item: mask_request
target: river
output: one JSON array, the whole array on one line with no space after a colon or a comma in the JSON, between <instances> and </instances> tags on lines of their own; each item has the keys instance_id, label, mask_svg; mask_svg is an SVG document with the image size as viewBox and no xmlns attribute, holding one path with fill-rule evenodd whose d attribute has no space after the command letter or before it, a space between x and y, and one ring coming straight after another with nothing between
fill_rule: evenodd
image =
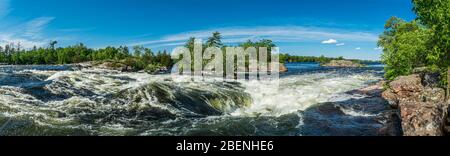
<instances>
[{"instance_id":1,"label":"river","mask_svg":"<svg viewBox=\"0 0 450 156\"><path fill-rule=\"evenodd\" d=\"M275 88L253 82L175 82L170 75L151 75L144 73L125 73L114 71L95 69L77 69L70 66L0 66L0 135L49 136L58 135L69 136L73 135L106 136L190 136L205 135L260 136L361 135L376 135L385 122L382 113L387 110L387 104L375 107L364 103L351 102L360 99L365 99L364 95L352 94L350 91L368 86L381 80L383 75L383 67L376 65L360 68L334 68L322 67L314 63L292 63L287 65L290 72L280 75L280 88Z\"/></svg>"}]
</instances>

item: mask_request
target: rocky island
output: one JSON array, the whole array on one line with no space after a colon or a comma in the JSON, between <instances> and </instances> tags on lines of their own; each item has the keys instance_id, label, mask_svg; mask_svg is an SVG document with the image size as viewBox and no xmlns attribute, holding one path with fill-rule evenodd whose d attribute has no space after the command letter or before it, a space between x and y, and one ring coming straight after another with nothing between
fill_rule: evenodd
<instances>
[{"instance_id":1,"label":"rocky island","mask_svg":"<svg viewBox=\"0 0 450 156\"><path fill-rule=\"evenodd\" d=\"M325 63L321 64L321 66L328 67L364 67L364 65L359 63L348 60L332 60L332 61Z\"/></svg>"}]
</instances>

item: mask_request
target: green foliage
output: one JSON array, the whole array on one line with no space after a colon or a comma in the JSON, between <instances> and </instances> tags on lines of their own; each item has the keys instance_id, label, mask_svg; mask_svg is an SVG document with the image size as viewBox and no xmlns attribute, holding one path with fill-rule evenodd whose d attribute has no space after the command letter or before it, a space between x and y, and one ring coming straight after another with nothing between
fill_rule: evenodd
<instances>
[{"instance_id":1,"label":"green foliage","mask_svg":"<svg viewBox=\"0 0 450 156\"><path fill-rule=\"evenodd\" d=\"M130 55L128 47L124 46L120 46L119 48L113 47L108 47L101 49L93 50L95 49L88 48L82 43L62 48L56 48L57 41L52 41L47 48L39 48L35 47L29 50L25 50L21 49L19 44L9 44L4 47L0 46L0 63L21 65L42 64L67 64L91 61L109 61L118 66L122 64L133 67L136 70L142 70L146 68L151 64L153 64L164 67L169 68L173 65L170 55L166 51L160 52L155 56L150 49L139 46L134 47L134 56Z\"/></svg>"},{"instance_id":2,"label":"green foliage","mask_svg":"<svg viewBox=\"0 0 450 156\"><path fill-rule=\"evenodd\" d=\"M272 48L276 47L275 43L272 42L274 41L267 39L262 39L262 40L254 42L250 40L249 40L246 42L239 45L239 46L244 48L245 49L252 47L256 48L257 52L257 57L259 61L260 55L259 57L261 48L267 48L267 61L270 62L271 62L271 57L268 57L272 55ZM245 63L248 64L248 62Z\"/></svg>"},{"instance_id":3,"label":"green foliage","mask_svg":"<svg viewBox=\"0 0 450 156\"><path fill-rule=\"evenodd\" d=\"M148 64L145 69L146 72L151 73L157 72L164 67L159 64Z\"/></svg>"},{"instance_id":4,"label":"green foliage","mask_svg":"<svg viewBox=\"0 0 450 156\"><path fill-rule=\"evenodd\" d=\"M137 46L135 46L133 47L134 53L133 55L136 57L140 57L142 54L144 50L144 47L139 45Z\"/></svg>"},{"instance_id":5,"label":"green foliage","mask_svg":"<svg viewBox=\"0 0 450 156\"><path fill-rule=\"evenodd\" d=\"M417 15L417 18L432 31L430 39L430 49L433 56L426 58L433 61L433 65L440 70L444 78L447 73L448 66L450 66L450 0L413 0L414 6L414 10ZM444 80L443 84L448 83L447 80L443 79Z\"/></svg>"},{"instance_id":6,"label":"green foliage","mask_svg":"<svg viewBox=\"0 0 450 156\"><path fill-rule=\"evenodd\" d=\"M294 56L287 54L280 54L280 63L287 63L302 62L306 62L323 63L327 63L331 61L332 60L346 60L345 58L341 56L337 58L321 56L320 57L310 56ZM351 61L358 62L362 62L359 60L349 60Z\"/></svg>"},{"instance_id":7,"label":"green foliage","mask_svg":"<svg viewBox=\"0 0 450 156\"><path fill-rule=\"evenodd\" d=\"M247 41L247 42L240 44L240 47L248 48L249 47L254 47L258 49L260 47L267 47L268 51L272 50L270 49L277 46L272 42L274 41L267 39L262 39L262 40L255 42L254 42L250 40Z\"/></svg>"},{"instance_id":8,"label":"green foliage","mask_svg":"<svg viewBox=\"0 0 450 156\"><path fill-rule=\"evenodd\" d=\"M204 53L207 48L212 47L216 47L222 50L223 59L224 65L224 72L226 72L226 67L225 69L227 55L226 52L226 48L232 46L227 46L223 44L221 40L222 38L220 32L214 32L211 37L209 37L207 41L204 43L197 43L203 45L202 53ZM257 58L259 58L259 48L267 47L267 56L271 56L273 47L276 47L272 40L264 39L259 41L254 42L250 40L239 45L239 47L243 47L245 49L251 47L255 47L257 50ZM191 58L191 69L193 72L194 68L194 50L196 38L192 37L188 39L189 40L185 43L185 47L190 51L192 57ZM245 64L248 65L249 63L249 58L247 54L245 57ZM164 64L165 63L169 63L169 59L164 59L162 60L161 61L163 66ZM213 59L209 59L211 60L203 60L203 65L205 65L210 61ZM269 63L271 61L271 57L267 57ZM184 57L181 55L179 59L181 60ZM235 59L235 64L237 64L237 59ZM237 66L235 66L235 70L237 70ZM212 58L216 57L213 54ZM182 70L181 67L180 70Z\"/></svg>"},{"instance_id":9,"label":"green foliage","mask_svg":"<svg viewBox=\"0 0 450 156\"><path fill-rule=\"evenodd\" d=\"M219 47L219 48L223 46L222 40L221 42L222 37L220 33L216 31L217 32L214 32L210 38L209 37L206 43L206 47Z\"/></svg>"},{"instance_id":10,"label":"green foliage","mask_svg":"<svg viewBox=\"0 0 450 156\"><path fill-rule=\"evenodd\" d=\"M385 65L386 63L386 72L385 76L388 80L392 80L399 76L404 75L411 74L414 68L420 67L428 65L432 65L434 61L427 59L435 57L430 51L428 45L431 32L416 21L408 22L395 17L390 18L385 25L385 32L380 37L378 44L380 47L384 47L384 51L382 55L382 60Z\"/></svg>"},{"instance_id":11,"label":"green foliage","mask_svg":"<svg viewBox=\"0 0 450 156\"><path fill-rule=\"evenodd\" d=\"M417 15L417 19L410 22L405 21L399 18L393 17L386 22L385 31L380 37L379 46L384 48L382 57L383 61L386 65L386 78L391 80L401 75L411 74L414 68L421 67L426 67L442 73L444 78L447 73L447 68L450 64L450 0L411 0L414 4L414 10ZM445 79L443 79L443 84L447 83Z\"/></svg>"}]
</instances>

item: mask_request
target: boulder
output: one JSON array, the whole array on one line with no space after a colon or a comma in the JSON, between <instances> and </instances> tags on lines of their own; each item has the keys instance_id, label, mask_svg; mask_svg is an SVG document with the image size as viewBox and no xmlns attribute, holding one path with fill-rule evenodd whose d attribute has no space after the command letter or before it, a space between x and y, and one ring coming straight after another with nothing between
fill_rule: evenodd
<instances>
[{"instance_id":1,"label":"boulder","mask_svg":"<svg viewBox=\"0 0 450 156\"><path fill-rule=\"evenodd\" d=\"M286 64L280 63L273 63L274 66L277 65L279 66L279 70L278 73L284 73L288 72L288 68L284 65ZM258 71L258 68L252 67L247 67L246 66L247 70L243 69L242 68L237 71L248 71L246 70L250 71L255 72L253 71ZM272 71L272 66L268 66L268 70L267 68L268 71Z\"/></svg>"},{"instance_id":2,"label":"boulder","mask_svg":"<svg viewBox=\"0 0 450 156\"><path fill-rule=\"evenodd\" d=\"M285 65L285 64L280 63L279 66L279 71L280 73L284 73L288 72L288 69Z\"/></svg>"},{"instance_id":3,"label":"boulder","mask_svg":"<svg viewBox=\"0 0 450 156\"><path fill-rule=\"evenodd\" d=\"M381 96L383 92L383 87L386 82L384 81L382 81L377 83L361 89L356 90L355 92L358 94L364 95L370 97L381 97Z\"/></svg>"},{"instance_id":4,"label":"boulder","mask_svg":"<svg viewBox=\"0 0 450 156\"><path fill-rule=\"evenodd\" d=\"M422 76L420 77L424 78L422 80L422 84L426 87L438 87L440 86L441 74L439 73L423 73L421 74Z\"/></svg>"},{"instance_id":5,"label":"boulder","mask_svg":"<svg viewBox=\"0 0 450 156\"><path fill-rule=\"evenodd\" d=\"M390 106L393 108L398 108L398 106L399 100L397 96L398 96L398 95L394 93L391 89L389 89L387 90L382 93L382 97L388 101Z\"/></svg>"},{"instance_id":6,"label":"boulder","mask_svg":"<svg viewBox=\"0 0 450 156\"><path fill-rule=\"evenodd\" d=\"M389 83L391 87L384 91L382 95L384 99L388 100L391 106L399 108L400 112L402 127L404 135L409 136L440 136L444 135L444 127L446 122L447 110L447 106L445 103L445 90L437 87L439 82L438 75L432 74L425 74L415 74L407 76L402 76Z\"/></svg>"},{"instance_id":7,"label":"boulder","mask_svg":"<svg viewBox=\"0 0 450 156\"><path fill-rule=\"evenodd\" d=\"M134 72L135 70L134 68L123 63L117 62L112 62L106 61L108 62L104 62L96 66L98 68L104 69L113 70L124 72Z\"/></svg>"},{"instance_id":8,"label":"boulder","mask_svg":"<svg viewBox=\"0 0 450 156\"><path fill-rule=\"evenodd\" d=\"M422 98L421 93L424 89L420 75L416 74L412 75L399 77L393 81L389 83L390 88L389 88L382 93L382 97L387 100L388 100L390 104L393 108L397 108L400 101L408 100L411 101L416 101L420 102L423 101Z\"/></svg>"},{"instance_id":9,"label":"boulder","mask_svg":"<svg viewBox=\"0 0 450 156\"><path fill-rule=\"evenodd\" d=\"M445 101L445 96L446 94L444 89L435 87L433 88L428 86L435 86L435 83L431 83L431 81L423 81L421 77L427 77L426 75L422 76L414 74L416 75L404 76L400 77L390 83L390 88L383 92L382 96L387 100L394 105L398 105L398 102L403 101L429 102L440 103ZM427 83L427 87L424 86L423 83Z\"/></svg>"},{"instance_id":10,"label":"boulder","mask_svg":"<svg viewBox=\"0 0 450 156\"><path fill-rule=\"evenodd\" d=\"M390 110L381 114L379 121L380 120L385 121L383 125L378 131L378 135L381 136L402 136L403 134L402 130L401 129L401 120L399 116L399 112L396 110Z\"/></svg>"},{"instance_id":11,"label":"boulder","mask_svg":"<svg viewBox=\"0 0 450 156\"><path fill-rule=\"evenodd\" d=\"M75 69L81 70L82 69L92 68L94 64L94 62L84 62L80 63L72 64L72 67Z\"/></svg>"},{"instance_id":12,"label":"boulder","mask_svg":"<svg viewBox=\"0 0 450 156\"><path fill-rule=\"evenodd\" d=\"M393 91L394 93L398 93L402 91L411 92L418 92L422 91L424 87L422 84L421 80L422 80L419 74L412 74L414 75L405 76L401 76L396 79L390 83L390 87Z\"/></svg>"},{"instance_id":13,"label":"boulder","mask_svg":"<svg viewBox=\"0 0 450 156\"><path fill-rule=\"evenodd\" d=\"M401 114L403 132L405 136L444 136L444 129L446 117L447 113L443 104L438 103L426 102L402 101L399 105L400 110Z\"/></svg>"}]
</instances>

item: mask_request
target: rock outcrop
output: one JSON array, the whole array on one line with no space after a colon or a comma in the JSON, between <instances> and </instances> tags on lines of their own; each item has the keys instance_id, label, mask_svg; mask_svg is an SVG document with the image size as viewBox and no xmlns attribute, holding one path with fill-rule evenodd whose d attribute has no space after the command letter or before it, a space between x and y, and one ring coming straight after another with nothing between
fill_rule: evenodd
<instances>
[{"instance_id":1,"label":"rock outcrop","mask_svg":"<svg viewBox=\"0 0 450 156\"><path fill-rule=\"evenodd\" d=\"M363 67L365 66L359 63L354 62L347 60L333 60L329 62L321 65L321 66L328 67Z\"/></svg>"},{"instance_id":2,"label":"rock outcrop","mask_svg":"<svg viewBox=\"0 0 450 156\"><path fill-rule=\"evenodd\" d=\"M288 69L285 65L285 64L280 63L279 66L279 71L280 73L284 73L288 72Z\"/></svg>"},{"instance_id":3,"label":"rock outcrop","mask_svg":"<svg viewBox=\"0 0 450 156\"><path fill-rule=\"evenodd\" d=\"M400 109L402 122L402 126L404 135L409 136L442 136L445 134L444 129L445 123L446 109L444 109L443 103L422 102L412 101L405 101L400 104Z\"/></svg>"},{"instance_id":4,"label":"rock outcrop","mask_svg":"<svg viewBox=\"0 0 450 156\"><path fill-rule=\"evenodd\" d=\"M136 71L133 67L120 62L104 62L96 66L98 68L111 70L115 70L123 72L134 72Z\"/></svg>"},{"instance_id":5,"label":"rock outcrop","mask_svg":"<svg viewBox=\"0 0 450 156\"><path fill-rule=\"evenodd\" d=\"M306 135L320 136L324 135L351 136L399 136L403 135L401 127L400 114L398 110L390 108L387 101L381 97L381 92L383 92L383 86L384 82L380 82L364 88L345 92L347 94L351 97L358 97L341 101L327 102L315 105L305 110L302 115L303 123L302 131L306 129Z\"/></svg>"},{"instance_id":6,"label":"rock outcrop","mask_svg":"<svg viewBox=\"0 0 450 156\"><path fill-rule=\"evenodd\" d=\"M407 136L440 136L444 135L444 130L448 107L445 101L445 90L441 88L436 87L439 79L439 75L433 74L414 74L412 75L399 77L393 81L389 83L389 88L381 95L387 100L388 100L391 106L400 110L403 133Z\"/></svg>"}]
</instances>

